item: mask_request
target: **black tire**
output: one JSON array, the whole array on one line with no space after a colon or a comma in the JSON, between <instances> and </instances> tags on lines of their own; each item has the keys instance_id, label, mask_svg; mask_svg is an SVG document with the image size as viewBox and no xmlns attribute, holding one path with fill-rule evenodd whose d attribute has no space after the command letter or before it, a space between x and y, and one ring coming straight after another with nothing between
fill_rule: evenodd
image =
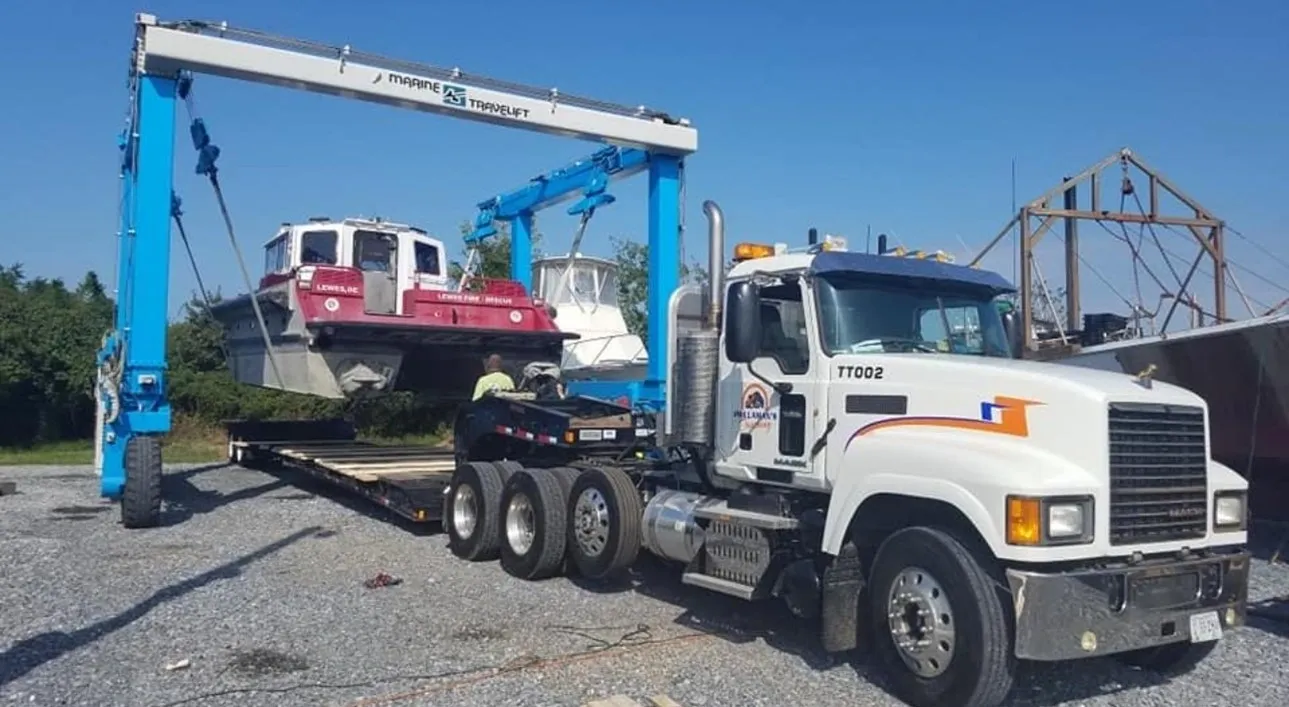
<instances>
[{"instance_id":1,"label":"black tire","mask_svg":"<svg viewBox=\"0 0 1289 707\"><path fill-rule=\"evenodd\" d=\"M120 506L121 521L124 527L131 529L150 528L160 525L161 509L162 452L160 438L153 435L135 435L127 441L124 457L125 477Z\"/></svg>"},{"instance_id":2,"label":"black tire","mask_svg":"<svg viewBox=\"0 0 1289 707\"><path fill-rule=\"evenodd\" d=\"M1181 642L1124 652L1113 656L1117 661L1128 666L1147 670L1171 677L1182 675L1190 671L1210 655L1217 645L1218 640L1200 643Z\"/></svg>"},{"instance_id":3,"label":"black tire","mask_svg":"<svg viewBox=\"0 0 1289 707\"><path fill-rule=\"evenodd\" d=\"M457 557L471 561L484 561L496 559L499 553L499 517L501 492L505 479L509 477L509 472L504 473L491 463L483 462L471 462L457 466L450 482L443 512L443 524L449 539L449 549ZM460 494L473 505L473 528L457 520L456 504ZM469 492L459 491L464 486Z\"/></svg>"},{"instance_id":4,"label":"black tire","mask_svg":"<svg viewBox=\"0 0 1289 707\"><path fill-rule=\"evenodd\" d=\"M1016 664L1007 609L997 583L986 569L989 558L978 557L950 533L937 529L918 527L899 530L881 545L874 560L869 586L870 615L875 653L897 697L915 707L937 707L944 704L959 707L996 707L1006 699L1012 688ZM954 641L948 663L937 676L920 676L903 659L891 631L890 591L902 572L910 568L920 568L931 575L938 588L926 596L946 598L951 612L932 618L938 622L947 619L953 623ZM929 666L942 667L932 656L919 659Z\"/></svg>"},{"instance_id":5,"label":"black tire","mask_svg":"<svg viewBox=\"0 0 1289 707\"><path fill-rule=\"evenodd\" d=\"M570 559L579 574L590 579L603 579L629 567L635 562L641 546L642 500L630 477L618 468L591 468L582 472L573 484L568 501L568 550ZM589 513L585 503L596 509L597 513ZM591 537L597 535L602 542L592 542ZM579 500L585 504L579 511Z\"/></svg>"},{"instance_id":6,"label":"black tire","mask_svg":"<svg viewBox=\"0 0 1289 707\"><path fill-rule=\"evenodd\" d=\"M508 574L526 580L538 580L554 576L564 565L566 542L565 538L567 494L559 475L548 470L524 469L514 473L504 487L501 496L499 520L501 529L501 565ZM526 549L515 548L510 534L511 504L527 502L532 513L532 541Z\"/></svg>"},{"instance_id":7,"label":"black tire","mask_svg":"<svg viewBox=\"0 0 1289 707\"><path fill-rule=\"evenodd\" d=\"M524 468L522 464L516 461L508 460L491 462L492 465L496 467L501 475L503 486L513 473Z\"/></svg>"}]
</instances>

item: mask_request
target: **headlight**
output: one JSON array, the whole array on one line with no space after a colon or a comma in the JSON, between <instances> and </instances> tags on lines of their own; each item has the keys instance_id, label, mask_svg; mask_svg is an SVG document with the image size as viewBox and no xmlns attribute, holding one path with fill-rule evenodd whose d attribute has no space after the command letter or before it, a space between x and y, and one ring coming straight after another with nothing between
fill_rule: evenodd
<instances>
[{"instance_id":1,"label":"headlight","mask_svg":"<svg viewBox=\"0 0 1289 707\"><path fill-rule=\"evenodd\" d=\"M1050 498L1007 496L1007 522L1006 531L1008 544L1028 546L1079 544L1091 542L1093 538L1093 499L1089 497L1058 497Z\"/></svg>"},{"instance_id":2,"label":"headlight","mask_svg":"<svg viewBox=\"0 0 1289 707\"><path fill-rule=\"evenodd\" d=\"M1048 520L1047 535L1053 539L1063 539L1076 538L1082 535L1085 529L1084 506L1079 503L1051 503L1047 509L1047 516Z\"/></svg>"},{"instance_id":3,"label":"headlight","mask_svg":"<svg viewBox=\"0 0 1289 707\"><path fill-rule=\"evenodd\" d=\"M1220 491L1214 494L1214 505L1213 526L1215 531L1241 531L1246 529L1247 507L1247 493L1243 491Z\"/></svg>"}]
</instances>

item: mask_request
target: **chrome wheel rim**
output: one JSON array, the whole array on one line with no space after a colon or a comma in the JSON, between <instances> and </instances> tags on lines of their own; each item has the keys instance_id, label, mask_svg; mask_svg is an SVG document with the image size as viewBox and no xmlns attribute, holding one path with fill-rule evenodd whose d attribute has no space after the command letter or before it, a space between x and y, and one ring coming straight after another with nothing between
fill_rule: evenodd
<instances>
[{"instance_id":1,"label":"chrome wheel rim","mask_svg":"<svg viewBox=\"0 0 1289 707\"><path fill-rule=\"evenodd\" d=\"M587 488L580 493L574 508L574 521L575 536L580 550L585 556L595 557L601 554L607 546L609 535L609 514L606 500L599 490L594 488Z\"/></svg>"},{"instance_id":2,"label":"chrome wheel rim","mask_svg":"<svg viewBox=\"0 0 1289 707\"><path fill-rule=\"evenodd\" d=\"M531 549L535 536L535 515L531 502L525 494L517 494L510 501L507 506L505 526L507 541L511 549L518 555L524 555Z\"/></svg>"},{"instance_id":3,"label":"chrome wheel rim","mask_svg":"<svg viewBox=\"0 0 1289 707\"><path fill-rule=\"evenodd\" d=\"M956 645L955 619L943 585L926 570L918 567L904 568L892 583L888 593L888 621L892 640L901 658L914 673L923 678L934 678L944 673L951 663Z\"/></svg>"},{"instance_id":4,"label":"chrome wheel rim","mask_svg":"<svg viewBox=\"0 0 1289 707\"><path fill-rule=\"evenodd\" d=\"M462 484L456 488L452 501L452 521L455 532L462 539L471 537L477 525L478 517L478 504L473 488L468 485Z\"/></svg>"}]
</instances>

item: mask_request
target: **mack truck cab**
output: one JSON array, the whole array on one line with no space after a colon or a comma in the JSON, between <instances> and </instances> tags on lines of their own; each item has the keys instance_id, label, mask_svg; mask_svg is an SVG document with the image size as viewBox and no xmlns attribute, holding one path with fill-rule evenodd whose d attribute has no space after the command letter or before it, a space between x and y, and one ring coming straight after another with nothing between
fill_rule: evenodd
<instances>
[{"instance_id":1,"label":"mack truck cab","mask_svg":"<svg viewBox=\"0 0 1289 707\"><path fill-rule=\"evenodd\" d=\"M795 252L781 245L737 244L734 266L724 271L724 216L708 201L712 266L706 290L690 284L672 296L668 393L644 462L632 466L621 449L597 458L568 445L568 457L515 455L458 471L448 491L448 519L466 505L461 490L483 506L466 528L449 522L450 547L462 557L480 558L488 537L499 544L502 564L510 574L530 578L538 555L564 558L591 580L627 567L640 547L677 564L683 583L750 601L779 598L802 619L818 621L823 648L833 652L869 647L900 699L919 707L995 707L1007 699L1018 660L1057 661L1112 655L1126 663L1163 672L1185 671L1207 655L1226 631L1244 623L1248 576L1246 479L1210 458L1207 404L1196 394L1149 378L1019 359L1018 317L1001 303L1015 288L995 273L928 259L850 252L836 239ZM682 330L681 321L692 321L696 301L704 307L703 326ZM581 431L547 426L553 445ZM523 425L493 416L488 425Z\"/></svg>"}]
</instances>

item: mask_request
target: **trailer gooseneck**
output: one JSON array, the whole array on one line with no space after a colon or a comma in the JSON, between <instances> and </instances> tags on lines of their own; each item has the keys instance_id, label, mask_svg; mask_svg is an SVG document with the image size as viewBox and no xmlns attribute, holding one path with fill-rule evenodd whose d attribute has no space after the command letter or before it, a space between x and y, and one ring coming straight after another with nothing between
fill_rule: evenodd
<instances>
[{"instance_id":1,"label":"trailer gooseneck","mask_svg":"<svg viewBox=\"0 0 1289 707\"><path fill-rule=\"evenodd\" d=\"M866 637L904 701L924 707L994 706L1010 692L1016 659L1055 661L1106 655L1159 671L1184 671L1208 654L1226 630L1243 624L1247 597L1246 481L1207 456L1207 412L1203 399L1176 387L1120 375L1018 360L1016 316L997 302L1013 288L997 274L930 260L847 252L832 238L798 253L781 246L735 245L736 264L724 275L724 218L714 203L707 201L712 259L708 293L686 285L671 296L666 408L639 426L657 432L595 453L578 447L512 443L488 431L530 424L534 411L492 400L466 411L458 444L464 459L452 474L443 517L453 553L467 560L499 559L506 572L528 580L551 576L568 567L591 580L630 566L641 548L676 564L684 583L752 601L778 596L800 617L820 620L822 644L830 651L848 651ZM546 439L574 439L571 417L544 427ZM684 331L680 323L696 310L707 312L702 329Z\"/></svg>"}]
</instances>

